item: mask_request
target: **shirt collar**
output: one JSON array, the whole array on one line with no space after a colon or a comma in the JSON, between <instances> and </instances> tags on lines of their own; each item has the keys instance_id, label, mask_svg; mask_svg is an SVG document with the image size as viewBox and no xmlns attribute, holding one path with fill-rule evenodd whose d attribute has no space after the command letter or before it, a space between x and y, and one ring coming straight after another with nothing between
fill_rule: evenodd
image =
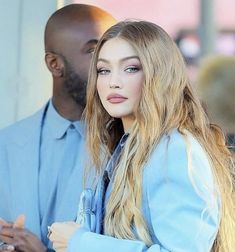
<instances>
[{"instance_id":1,"label":"shirt collar","mask_svg":"<svg viewBox=\"0 0 235 252\"><path fill-rule=\"evenodd\" d=\"M76 121L72 122L66 119L59 114L54 107L51 100L50 100L46 116L45 120L45 124L48 124L50 131L51 132L53 137L57 139L58 139L62 138L70 125L73 124L78 132L83 138L85 134L85 130L84 123L80 121Z\"/></svg>"},{"instance_id":2,"label":"shirt collar","mask_svg":"<svg viewBox=\"0 0 235 252\"><path fill-rule=\"evenodd\" d=\"M83 121L79 120L79 121L72 122L79 134L84 138L85 138L85 125Z\"/></svg>"},{"instance_id":3,"label":"shirt collar","mask_svg":"<svg viewBox=\"0 0 235 252\"><path fill-rule=\"evenodd\" d=\"M118 160L121 154L121 152L129 135L129 133L125 133L121 138L119 141L119 142L115 149L113 154L112 155L108 165L107 164L106 171L108 175L108 179L109 177L110 181L113 175L113 170L115 167L116 163Z\"/></svg>"},{"instance_id":4,"label":"shirt collar","mask_svg":"<svg viewBox=\"0 0 235 252\"><path fill-rule=\"evenodd\" d=\"M121 146L122 148L124 146L127 139L129 135L129 133L125 133L121 138L119 142L119 143Z\"/></svg>"}]
</instances>

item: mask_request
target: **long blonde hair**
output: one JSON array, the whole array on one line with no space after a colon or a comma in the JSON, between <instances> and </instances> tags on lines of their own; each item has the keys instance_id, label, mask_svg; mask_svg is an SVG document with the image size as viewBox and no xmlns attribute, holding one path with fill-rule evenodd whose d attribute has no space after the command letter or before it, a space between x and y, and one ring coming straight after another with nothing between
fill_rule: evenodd
<instances>
[{"instance_id":1,"label":"long blonde hair","mask_svg":"<svg viewBox=\"0 0 235 252\"><path fill-rule=\"evenodd\" d=\"M97 169L97 173L101 173L105 163L112 153L116 144L123 133L123 129L120 119L111 118L102 105L96 89L97 73L97 59L101 48L107 40L117 37L124 39L131 44L138 54L145 76L145 82L143 86L141 100L136 115L136 119L126 143L116 171L112 190L106 210L105 223L105 233L118 238L136 239L132 226L134 225L139 239L143 240L148 246L152 243L149 231L141 211L142 207L142 175L144 166L160 138L174 128L182 132L186 129L196 137L210 157L216 182L220 192L222 205L221 221L218 235L214 247L214 251L219 252L232 251L234 247L235 235L234 191L231 174L232 160L229 152L225 146L224 138L219 128L209 123L200 102L194 93L189 83L183 59L175 43L163 29L155 24L144 21L128 21L120 22L112 27L103 35L96 48L91 65L87 93L87 106L85 112L85 118L87 126L87 136L89 149L91 153L93 164ZM105 159L101 153L104 149L107 154Z\"/></svg>"}]
</instances>

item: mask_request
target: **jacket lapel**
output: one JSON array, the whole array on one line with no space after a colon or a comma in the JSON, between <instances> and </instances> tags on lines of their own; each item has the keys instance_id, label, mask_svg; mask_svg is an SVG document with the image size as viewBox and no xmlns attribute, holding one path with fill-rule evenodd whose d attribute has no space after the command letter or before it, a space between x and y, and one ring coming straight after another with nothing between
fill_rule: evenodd
<instances>
[{"instance_id":1,"label":"jacket lapel","mask_svg":"<svg viewBox=\"0 0 235 252\"><path fill-rule=\"evenodd\" d=\"M25 214L26 218L26 227L36 234L41 237L40 225L39 206L38 180L39 162L40 141L41 133L41 127L44 115L45 109L44 108L38 112L38 113L19 124L19 127L15 133L19 137L13 137L12 142L10 138L8 149L9 156L9 165L11 182L10 182L12 197L12 215L14 219L20 214Z\"/></svg>"}]
</instances>

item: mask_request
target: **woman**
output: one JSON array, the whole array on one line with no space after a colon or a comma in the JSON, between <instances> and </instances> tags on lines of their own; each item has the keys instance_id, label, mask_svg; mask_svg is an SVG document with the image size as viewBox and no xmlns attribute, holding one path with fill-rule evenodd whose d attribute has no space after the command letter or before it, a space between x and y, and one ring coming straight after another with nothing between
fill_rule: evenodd
<instances>
[{"instance_id":1,"label":"woman","mask_svg":"<svg viewBox=\"0 0 235 252\"><path fill-rule=\"evenodd\" d=\"M175 44L166 32L157 25L143 21L119 22L107 31L100 40L95 51L91 66L87 97L86 119L88 144L92 159L92 165L96 167L98 180L95 194L90 188L84 191L79 212L79 225L72 223L56 223L52 225L50 238L57 251L64 251L68 245L68 251L87 251L138 252L142 251L157 252L178 251L197 252L218 251L233 251L235 243L234 194L231 176L232 162L229 152L225 147L223 135L217 127L209 124L199 101L189 84L183 59Z\"/></svg>"}]
</instances>

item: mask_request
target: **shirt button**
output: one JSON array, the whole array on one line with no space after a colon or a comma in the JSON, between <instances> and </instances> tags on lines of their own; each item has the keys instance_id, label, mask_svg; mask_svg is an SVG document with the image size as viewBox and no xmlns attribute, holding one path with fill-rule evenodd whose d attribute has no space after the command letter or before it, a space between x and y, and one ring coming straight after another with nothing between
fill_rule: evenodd
<instances>
[{"instance_id":1,"label":"shirt button","mask_svg":"<svg viewBox=\"0 0 235 252\"><path fill-rule=\"evenodd\" d=\"M75 127L72 123L69 127L70 129L74 129Z\"/></svg>"}]
</instances>

